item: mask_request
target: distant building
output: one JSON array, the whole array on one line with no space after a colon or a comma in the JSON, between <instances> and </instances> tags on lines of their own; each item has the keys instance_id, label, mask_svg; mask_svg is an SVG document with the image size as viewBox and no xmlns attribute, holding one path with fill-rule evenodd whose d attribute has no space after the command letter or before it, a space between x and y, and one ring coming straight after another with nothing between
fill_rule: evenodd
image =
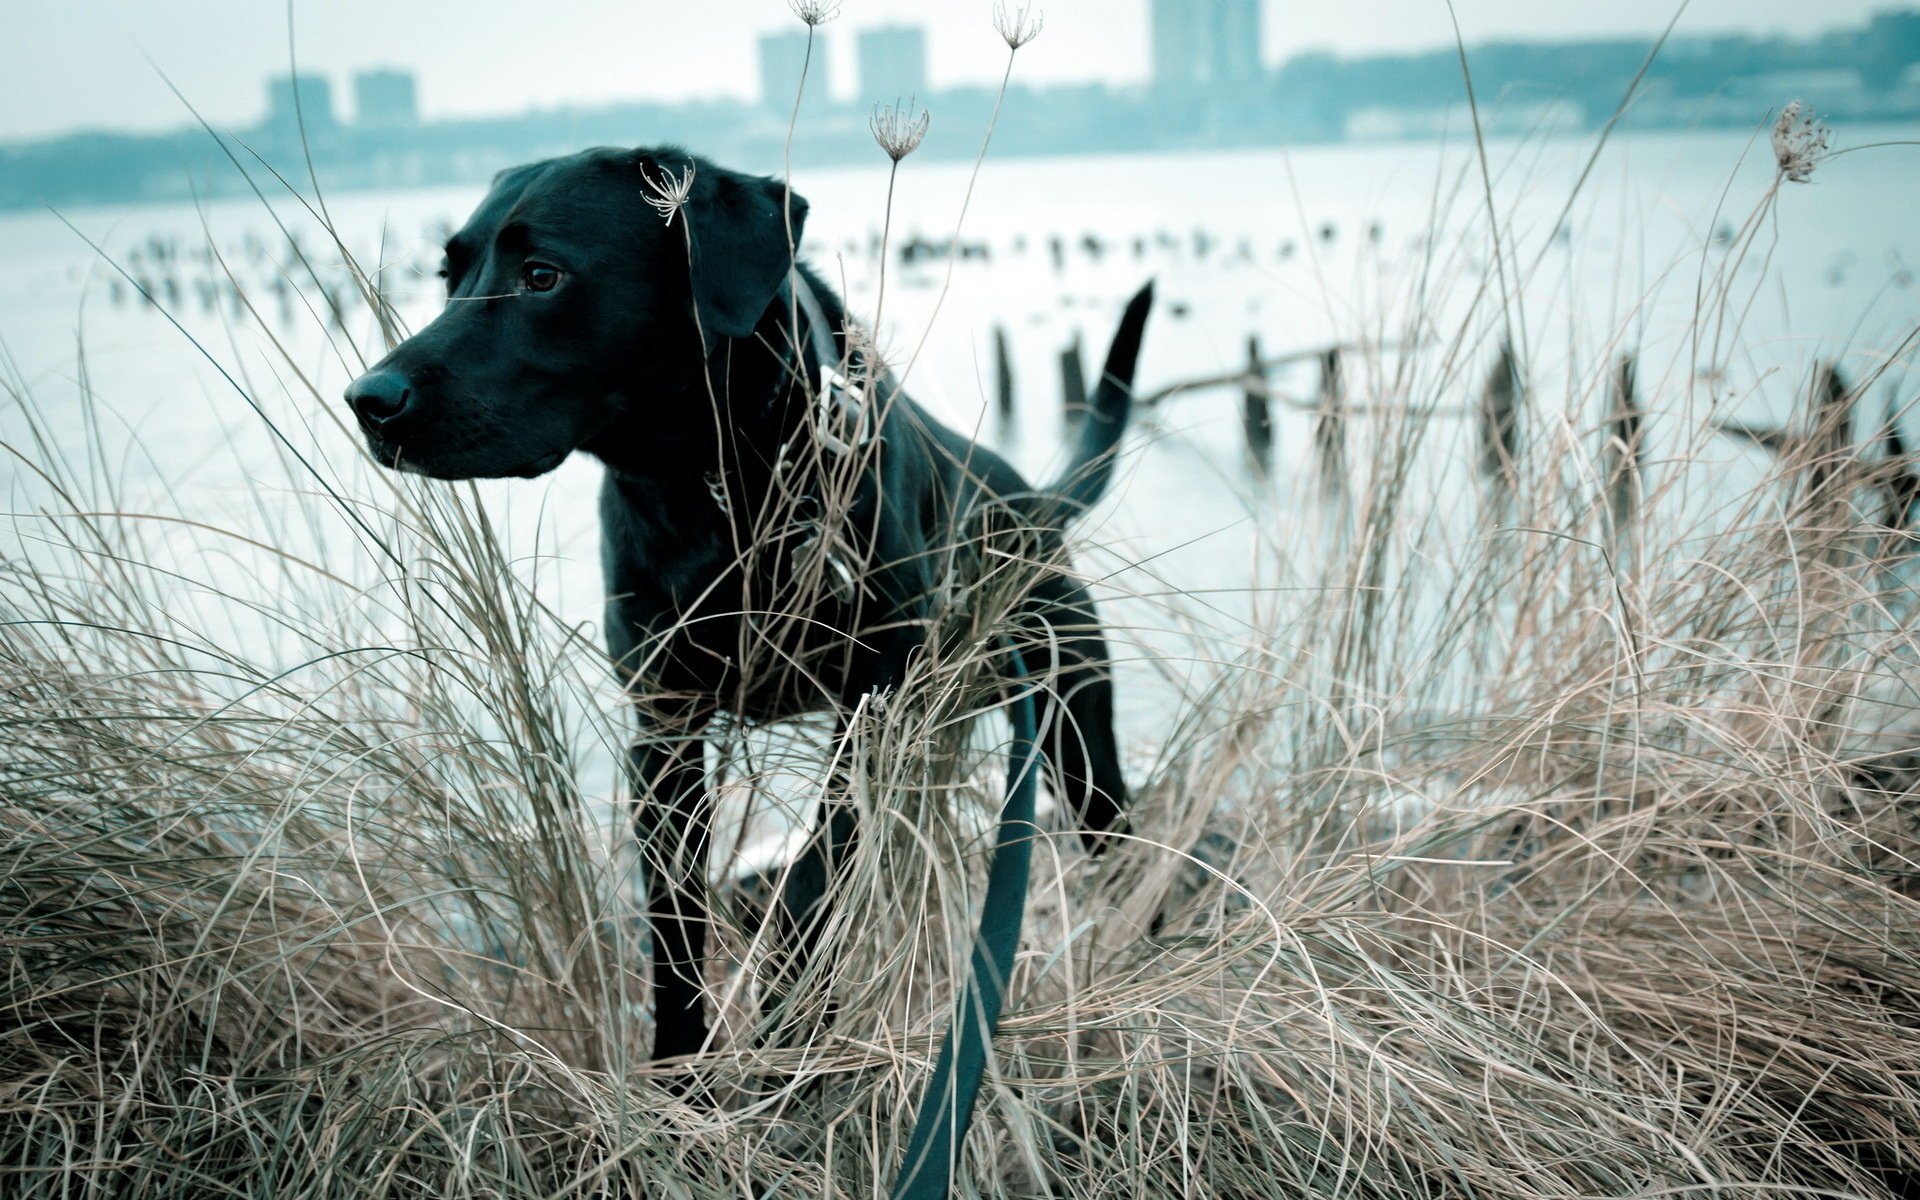
<instances>
[{"instance_id":1,"label":"distant building","mask_svg":"<svg viewBox=\"0 0 1920 1200\"><path fill-rule=\"evenodd\" d=\"M813 38L810 65L808 61L809 34L805 29L765 34L758 39L760 96L763 107L777 111L790 111L799 95L804 75L809 109L826 98L828 70L824 39Z\"/></svg>"},{"instance_id":2,"label":"distant building","mask_svg":"<svg viewBox=\"0 0 1920 1200\"><path fill-rule=\"evenodd\" d=\"M1168 89L1191 88L1200 82L1199 68L1203 58L1200 48L1201 39L1195 18L1200 0L1150 0L1150 28L1153 84Z\"/></svg>"},{"instance_id":3,"label":"distant building","mask_svg":"<svg viewBox=\"0 0 1920 1200\"><path fill-rule=\"evenodd\" d=\"M888 102L898 99L927 96L925 31L918 26L884 26L861 31L857 37L857 54L859 77L859 98L864 102Z\"/></svg>"},{"instance_id":4,"label":"distant building","mask_svg":"<svg viewBox=\"0 0 1920 1200\"><path fill-rule=\"evenodd\" d=\"M354 76L355 122L361 127L402 128L418 124L419 116L415 76L411 72L383 69L359 72Z\"/></svg>"},{"instance_id":5,"label":"distant building","mask_svg":"<svg viewBox=\"0 0 1920 1200\"><path fill-rule=\"evenodd\" d=\"M1793 100L1799 100L1817 114L1829 116L1862 112L1869 108L1869 97L1856 68L1836 67L1772 71L1727 80L1722 93L1729 98L1751 100L1750 111L1762 115Z\"/></svg>"},{"instance_id":6,"label":"distant building","mask_svg":"<svg viewBox=\"0 0 1920 1200\"><path fill-rule=\"evenodd\" d=\"M1869 87L1882 89L1898 87L1906 74L1920 64L1920 9L1876 13L1858 38L1859 50L1854 56Z\"/></svg>"},{"instance_id":7,"label":"distant building","mask_svg":"<svg viewBox=\"0 0 1920 1200\"><path fill-rule=\"evenodd\" d=\"M299 137L303 130L309 136L330 132L336 128L330 83L324 76L301 74L275 77L268 80L268 109L265 125L271 134L291 139Z\"/></svg>"},{"instance_id":8,"label":"distant building","mask_svg":"<svg viewBox=\"0 0 1920 1200\"><path fill-rule=\"evenodd\" d=\"M1262 73L1261 44L1261 0L1218 0L1210 6L1212 82L1219 84L1249 84L1258 80Z\"/></svg>"},{"instance_id":9,"label":"distant building","mask_svg":"<svg viewBox=\"0 0 1920 1200\"><path fill-rule=\"evenodd\" d=\"M1537 101L1509 100L1485 105L1476 112L1462 104L1439 106L1362 106L1347 113L1342 133L1350 141L1405 140L1451 137L1471 139L1476 128L1486 136L1536 137L1577 133L1589 127L1586 111L1577 103L1563 98Z\"/></svg>"},{"instance_id":10,"label":"distant building","mask_svg":"<svg viewBox=\"0 0 1920 1200\"><path fill-rule=\"evenodd\" d=\"M1150 0L1153 77L1154 85L1172 92L1252 84L1261 77L1261 0Z\"/></svg>"}]
</instances>

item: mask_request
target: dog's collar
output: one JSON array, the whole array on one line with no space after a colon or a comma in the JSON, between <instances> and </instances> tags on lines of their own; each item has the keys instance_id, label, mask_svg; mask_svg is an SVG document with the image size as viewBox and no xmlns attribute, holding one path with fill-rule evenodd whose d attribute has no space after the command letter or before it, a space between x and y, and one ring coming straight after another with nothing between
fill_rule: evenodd
<instances>
[{"instance_id":1,"label":"dog's collar","mask_svg":"<svg viewBox=\"0 0 1920 1200\"><path fill-rule=\"evenodd\" d=\"M814 369L809 369L806 353L800 353L800 375L812 393L811 426L822 450L839 459L870 443L874 435L864 400L864 388L840 369L845 366L851 369L853 354L844 325L840 336L845 351L835 351L831 325L815 291L798 268L790 270L786 287L807 326ZM807 532L794 549L796 565L816 556L823 561L825 584L833 596L844 603L857 598L859 573L846 562L848 546L821 521L817 504L814 516L806 522Z\"/></svg>"},{"instance_id":2,"label":"dog's collar","mask_svg":"<svg viewBox=\"0 0 1920 1200\"><path fill-rule=\"evenodd\" d=\"M847 376L840 367L851 366L851 351L844 353L835 350L829 321L816 293L797 266L789 272L787 287L805 319L819 376L814 393L815 427L825 447L836 454L846 454L871 442L874 433L865 408L866 387Z\"/></svg>"}]
</instances>

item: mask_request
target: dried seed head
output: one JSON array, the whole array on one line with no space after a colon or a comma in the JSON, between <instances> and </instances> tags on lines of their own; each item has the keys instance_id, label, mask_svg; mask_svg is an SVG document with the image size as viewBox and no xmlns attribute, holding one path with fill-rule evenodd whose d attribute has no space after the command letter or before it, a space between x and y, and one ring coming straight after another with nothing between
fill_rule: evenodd
<instances>
[{"instance_id":1,"label":"dried seed head","mask_svg":"<svg viewBox=\"0 0 1920 1200\"><path fill-rule=\"evenodd\" d=\"M994 23L995 27L1011 49L1016 50L1039 35L1044 25L1044 13L1032 11L1027 2L1011 8L1002 0L995 4Z\"/></svg>"},{"instance_id":2,"label":"dried seed head","mask_svg":"<svg viewBox=\"0 0 1920 1200\"><path fill-rule=\"evenodd\" d=\"M723 514L731 514L730 499L725 479L718 471L705 473L704 480L711 499Z\"/></svg>"},{"instance_id":3,"label":"dried seed head","mask_svg":"<svg viewBox=\"0 0 1920 1200\"><path fill-rule=\"evenodd\" d=\"M667 225L671 226L674 216L688 201L694 181L694 169L690 162L677 180L669 168L662 167L658 181L647 174L644 163L639 168L643 183L655 194L644 197L647 203L656 208L664 217Z\"/></svg>"},{"instance_id":4,"label":"dried seed head","mask_svg":"<svg viewBox=\"0 0 1920 1200\"><path fill-rule=\"evenodd\" d=\"M1772 130L1772 144L1780 172L1790 182L1807 182L1816 166L1827 156L1832 132L1824 123L1816 121L1799 100L1794 100L1783 108Z\"/></svg>"},{"instance_id":5,"label":"dried seed head","mask_svg":"<svg viewBox=\"0 0 1920 1200\"><path fill-rule=\"evenodd\" d=\"M886 154L896 163L915 150L920 144L930 126L930 113L923 109L915 116L913 98L909 97L904 105L898 100L890 106L876 106L869 122L875 140Z\"/></svg>"},{"instance_id":6,"label":"dried seed head","mask_svg":"<svg viewBox=\"0 0 1920 1200\"><path fill-rule=\"evenodd\" d=\"M880 373L880 355L873 331L863 324L850 319L845 322L841 333L844 349L845 372L851 383L863 390Z\"/></svg>"},{"instance_id":7,"label":"dried seed head","mask_svg":"<svg viewBox=\"0 0 1920 1200\"><path fill-rule=\"evenodd\" d=\"M789 6L796 17L809 26L818 26L834 19L839 13L839 0L789 0Z\"/></svg>"}]
</instances>

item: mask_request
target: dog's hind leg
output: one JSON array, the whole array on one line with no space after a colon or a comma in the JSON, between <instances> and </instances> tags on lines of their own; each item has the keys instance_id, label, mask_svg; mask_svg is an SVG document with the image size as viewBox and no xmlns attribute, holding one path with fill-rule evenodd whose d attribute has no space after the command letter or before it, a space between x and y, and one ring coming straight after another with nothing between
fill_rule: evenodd
<instances>
[{"instance_id":1,"label":"dog's hind leg","mask_svg":"<svg viewBox=\"0 0 1920 1200\"><path fill-rule=\"evenodd\" d=\"M794 1013L781 1013L817 947L831 915L843 873L854 852L859 832L858 812L852 801L850 774L842 764L831 772L818 805L818 817L800 855L790 867L774 910L773 939L777 964L763 998L763 1014L778 1019L781 1032L774 1040L786 1041L786 1033L799 1027Z\"/></svg>"},{"instance_id":2,"label":"dog's hind leg","mask_svg":"<svg viewBox=\"0 0 1920 1200\"><path fill-rule=\"evenodd\" d=\"M774 904L772 933L775 961L762 1001L762 1014L770 1019L773 1043L784 1044L810 1026L789 1009L795 990L822 941L856 850L860 831L859 811L854 799L855 777L862 765L854 757L872 753L865 738L851 735L848 714L859 711L861 696L881 695L899 684L898 669L918 633L904 624L866 637L869 643L893 651L877 655L875 668L839 699L840 719L833 762L824 781L811 831L801 852L789 868L778 901ZM830 1024L835 1012L830 1002L816 1024Z\"/></svg>"},{"instance_id":3,"label":"dog's hind leg","mask_svg":"<svg viewBox=\"0 0 1920 1200\"><path fill-rule=\"evenodd\" d=\"M1036 699L1037 726L1057 799L1073 815L1088 851L1099 855L1111 842L1106 835L1127 832L1127 790L1121 771L1113 721L1113 688L1107 647L1085 589L1059 576L1037 589L1032 612L1043 624L1023 651L1030 672L1046 685Z\"/></svg>"},{"instance_id":4,"label":"dog's hind leg","mask_svg":"<svg viewBox=\"0 0 1920 1200\"><path fill-rule=\"evenodd\" d=\"M696 733L670 741L652 738L635 743L630 753L631 784L635 795L635 827L647 878L648 911L653 945L653 984L656 1027L654 1058L661 1059L697 1053L708 1039L702 976L709 918L706 875L710 838L703 741Z\"/></svg>"}]
</instances>

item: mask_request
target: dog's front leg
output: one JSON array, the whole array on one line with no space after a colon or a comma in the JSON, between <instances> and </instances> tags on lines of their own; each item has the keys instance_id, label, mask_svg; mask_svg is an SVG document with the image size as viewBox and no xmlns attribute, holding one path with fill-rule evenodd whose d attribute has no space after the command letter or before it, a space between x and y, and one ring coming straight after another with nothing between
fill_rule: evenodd
<instances>
[{"instance_id":1,"label":"dog's front leg","mask_svg":"<svg viewBox=\"0 0 1920 1200\"><path fill-rule=\"evenodd\" d=\"M773 913L775 954L773 971L762 1001L763 1016L769 1017L775 1044L785 1043L807 1026L787 1007L830 922L860 837L860 816L854 794L856 777L868 773L869 764L856 762L854 756L870 753L864 737L855 737L849 718L866 702L890 694L904 676L907 658L924 637L920 624L902 620L862 637L877 652L861 673L849 680L847 694L840 699L840 717L833 763L822 788L810 834L790 868ZM831 1024L836 1010L830 1000L820 1016L823 1024Z\"/></svg>"},{"instance_id":2,"label":"dog's front leg","mask_svg":"<svg viewBox=\"0 0 1920 1200\"><path fill-rule=\"evenodd\" d=\"M698 1053L709 1034L703 1006L703 973L709 916L707 886L710 820L704 765L704 740L695 732L670 740L650 736L633 745L630 755L631 780L635 798L635 828L647 876L648 912L652 936L656 1034L653 1057L660 1059Z\"/></svg>"},{"instance_id":3,"label":"dog's front leg","mask_svg":"<svg viewBox=\"0 0 1920 1200\"><path fill-rule=\"evenodd\" d=\"M851 794L852 778L850 764L840 763L830 772L817 806L816 822L800 854L791 865L774 911L775 963L762 1004L764 1014L774 1019L776 1045L804 1026L795 1013L781 1011L791 1000L794 989L808 965L831 916L844 871L853 854L859 831L858 813Z\"/></svg>"}]
</instances>

